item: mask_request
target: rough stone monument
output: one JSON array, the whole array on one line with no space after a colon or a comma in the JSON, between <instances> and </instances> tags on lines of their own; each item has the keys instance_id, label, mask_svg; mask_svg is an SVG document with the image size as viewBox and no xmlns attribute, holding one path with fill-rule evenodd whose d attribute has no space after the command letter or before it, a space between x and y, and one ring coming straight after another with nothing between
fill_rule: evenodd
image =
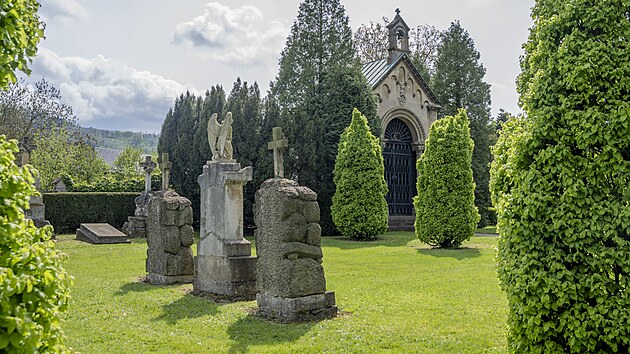
<instances>
[{"instance_id":1,"label":"rough stone monument","mask_svg":"<svg viewBox=\"0 0 630 354\"><path fill-rule=\"evenodd\" d=\"M128 217L128 221L123 224L122 231L124 233L129 237L134 238L146 238L147 226L146 222L147 218L148 204L151 198L151 174L157 165L151 160L151 156L147 155L144 162L140 163L140 165L145 172L145 191L138 196L134 200L136 207L134 215ZM162 154L167 155L166 159L168 160L168 154ZM162 172L164 176L164 170ZM170 165L168 167L170 170Z\"/></svg>"},{"instance_id":2,"label":"rough stone monument","mask_svg":"<svg viewBox=\"0 0 630 354\"><path fill-rule=\"evenodd\" d=\"M256 202L254 206L256 229L255 234L258 259L256 269L258 293L256 297L260 316L284 322L297 322L314 321L334 317L337 312L334 293L326 291L326 284L322 262L320 212L316 193L292 180L284 179L283 172L282 148L288 146L280 128L274 128L273 135L274 141L269 144L269 148L274 150L274 170L276 177L265 181L256 193Z\"/></svg>"},{"instance_id":3,"label":"rough stone monument","mask_svg":"<svg viewBox=\"0 0 630 354\"><path fill-rule=\"evenodd\" d=\"M194 241L194 232L192 227L193 217L191 203L187 198L180 196L175 191L161 191L153 193L148 204L147 229L147 257L146 262L147 282L156 285L179 283L189 283L193 280L194 268L193 255L191 247Z\"/></svg>"},{"instance_id":4,"label":"rough stone monument","mask_svg":"<svg viewBox=\"0 0 630 354\"><path fill-rule=\"evenodd\" d=\"M232 132L231 124L232 122L231 113L227 113L223 123L219 125L217 121L217 114L213 115L208 124L208 139L213 156L203 167L203 174L197 178L201 189L200 234L195 261L195 274L193 285L195 292L210 293L229 299L254 299L256 292L255 266L257 257L251 256L251 243L243 238L243 186L252 179L252 167L243 167L233 159L231 146Z\"/></svg>"},{"instance_id":5,"label":"rough stone monument","mask_svg":"<svg viewBox=\"0 0 630 354\"><path fill-rule=\"evenodd\" d=\"M29 209L25 211L26 218L31 219L36 227L40 228L44 226L51 225L49 221L45 219L45 206L41 194L37 195L31 196L29 200ZM31 152L37 148L37 146L33 144L28 136L25 136L19 144L20 152L20 157L18 165L23 166L30 164L30 158ZM39 173L37 171L33 171L35 180L34 184L37 190L41 191L41 185Z\"/></svg>"}]
</instances>

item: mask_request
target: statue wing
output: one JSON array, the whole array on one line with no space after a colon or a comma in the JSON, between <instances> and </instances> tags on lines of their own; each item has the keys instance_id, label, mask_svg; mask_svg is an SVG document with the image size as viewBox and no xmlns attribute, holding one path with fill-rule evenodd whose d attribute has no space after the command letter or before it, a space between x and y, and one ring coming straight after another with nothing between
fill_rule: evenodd
<instances>
[{"instance_id":1,"label":"statue wing","mask_svg":"<svg viewBox=\"0 0 630 354\"><path fill-rule=\"evenodd\" d=\"M221 155L224 151L225 147L231 127L230 121L231 123L232 119L232 113L228 112L220 127L220 131L217 144L217 149Z\"/></svg>"},{"instance_id":2,"label":"statue wing","mask_svg":"<svg viewBox=\"0 0 630 354\"><path fill-rule=\"evenodd\" d=\"M210 145L211 150L215 151L216 147L216 142L219 135L221 126L219 124L217 120L217 113L214 113L211 117L208 122L207 132L208 136L208 141Z\"/></svg>"}]
</instances>

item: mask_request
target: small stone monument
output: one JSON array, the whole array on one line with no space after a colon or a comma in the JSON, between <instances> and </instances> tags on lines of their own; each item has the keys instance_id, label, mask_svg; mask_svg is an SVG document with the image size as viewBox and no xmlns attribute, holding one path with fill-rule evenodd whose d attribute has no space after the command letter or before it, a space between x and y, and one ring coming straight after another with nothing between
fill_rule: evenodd
<instances>
[{"instance_id":1,"label":"small stone monument","mask_svg":"<svg viewBox=\"0 0 630 354\"><path fill-rule=\"evenodd\" d=\"M51 225L49 221L45 219L45 206L41 194L37 195L31 196L29 200L29 209L25 211L26 218L31 219L36 227L40 228L47 225ZM25 136L19 144L20 152L20 157L18 165L23 166L30 164L30 158L31 152L37 148L37 146L33 144L28 136ZM41 185L39 173L33 170L35 181L34 185L39 192L41 189Z\"/></svg>"},{"instance_id":2,"label":"small stone monument","mask_svg":"<svg viewBox=\"0 0 630 354\"><path fill-rule=\"evenodd\" d=\"M208 139L214 157L203 166L203 174L197 178L201 189L200 234L195 261L195 274L193 285L195 292L215 294L233 300L255 298L256 290L255 268L256 257L251 256L251 243L243 238L243 186L252 179L252 167L243 167L232 158L231 139L231 112L219 126L214 113L208 124Z\"/></svg>"},{"instance_id":3,"label":"small stone monument","mask_svg":"<svg viewBox=\"0 0 630 354\"><path fill-rule=\"evenodd\" d=\"M121 231L131 238L146 238L147 227L146 223L148 210L148 204L151 198L151 172L158 166L154 161L153 163L151 156L147 155L144 162L141 162L140 165L145 172L145 191L138 196L134 200L136 207L134 215L128 217L128 221L123 224Z\"/></svg>"},{"instance_id":4,"label":"small stone monument","mask_svg":"<svg viewBox=\"0 0 630 354\"><path fill-rule=\"evenodd\" d=\"M163 191L167 191L169 187L170 183L170 170L172 166L172 162L169 161L169 154L167 153L162 153L162 163L160 164L160 168L162 172L162 186L161 190Z\"/></svg>"},{"instance_id":5,"label":"small stone monument","mask_svg":"<svg viewBox=\"0 0 630 354\"><path fill-rule=\"evenodd\" d=\"M134 199L136 207L134 212L134 216L129 216L128 221L123 224L122 228L122 232L126 234L129 238L146 238L146 230L147 226L146 223L148 211L148 204L151 198L151 192L142 192L139 196Z\"/></svg>"},{"instance_id":6,"label":"small stone monument","mask_svg":"<svg viewBox=\"0 0 630 354\"><path fill-rule=\"evenodd\" d=\"M180 196L175 191L162 191L153 193L148 204L147 231L147 257L146 262L147 282L156 285L179 283L190 283L193 278L194 270L193 255L191 247L194 241L194 232L192 227L193 217L191 203L187 198Z\"/></svg>"},{"instance_id":7,"label":"small stone monument","mask_svg":"<svg viewBox=\"0 0 630 354\"><path fill-rule=\"evenodd\" d=\"M158 167L156 163L152 161L152 157L150 155L146 155L145 158L145 162L140 163L141 166L145 172L145 192L150 192L151 190L151 174L156 167Z\"/></svg>"},{"instance_id":8,"label":"small stone monument","mask_svg":"<svg viewBox=\"0 0 630 354\"><path fill-rule=\"evenodd\" d=\"M320 215L316 193L306 187L299 186L297 182L283 178L282 148L288 146L280 128L274 128L274 140L268 147L274 150L274 169L276 177L265 181L256 193L256 202L254 206L256 229L255 234L258 259L256 269L258 293L256 297L260 315L283 322L302 322L319 320L334 317L337 312L334 293L326 291L326 284L322 262Z\"/></svg>"}]
</instances>

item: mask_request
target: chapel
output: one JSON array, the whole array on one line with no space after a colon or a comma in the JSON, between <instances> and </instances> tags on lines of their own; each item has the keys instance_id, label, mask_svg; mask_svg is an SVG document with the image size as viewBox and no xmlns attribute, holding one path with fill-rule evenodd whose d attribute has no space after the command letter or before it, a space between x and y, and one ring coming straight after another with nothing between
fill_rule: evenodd
<instances>
[{"instance_id":1,"label":"chapel","mask_svg":"<svg viewBox=\"0 0 630 354\"><path fill-rule=\"evenodd\" d=\"M382 122L381 139L385 169L385 177L389 190L386 197L388 205L390 230L412 229L415 218L413 206L413 198L416 194L416 162L424 150L424 143L427 138L431 124L436 121L440 103L418 71L414 66L409 56L409 27L402 18L397 8L395 17L388 25L388 57L364 64L362 71L377 96L377 113Z\"/></svg>"}]
</instances>

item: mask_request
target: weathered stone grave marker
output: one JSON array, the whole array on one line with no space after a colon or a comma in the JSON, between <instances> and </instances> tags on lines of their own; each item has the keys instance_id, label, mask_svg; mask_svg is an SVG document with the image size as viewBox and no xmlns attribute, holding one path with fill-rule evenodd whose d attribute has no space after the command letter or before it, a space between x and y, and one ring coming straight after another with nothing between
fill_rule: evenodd
<instances>
[{"instance_id":1,"label":"weathered stone grave marker","mask_svg":"<svg viewBox=\"0 0 630 354\"><path fill-rule=\"evenodd\" d=\"M139 196L134 199L136 206L133 216L129 216L127 222L125 222L122 228L123 233L133 238L145 238L147 231L147 224L146 224L148 209L148 205L151 198L151 172L158 166L154 161L153 163L151 156L147 155L144 162L141 162L140 165L145 172L145 191L140 194Z\"/></svg>"},{"instance_id":2,"label":"weathered stone grave marker","mask_svg":"<svg viewBox=\"0 0 630 354\"><path fill-rule=\"evenodd\" d=\"M146 262L147 282L156 285L178 283L190 283L193 278L194 270L193 255L191 247L194 241L194 232L192 227L193 215L191 203L187 198L180 196L175 191L162 191L153 193L148 204L147 229L147 257Z\"/></svg>"},{"instance_id":3,"label":"weathered stone grave marker","mask_svg":"<svg viewBox=\"0 0 630 354\"><path fill-rule=\"evenodd\" d=\"M334 317L337 312L334 293L326 291L326 283L322 266L321 231L319 224L320 212L316 193L306 187L299 186L297 182L282 178L282 149L288 146L280 128L274 128L274 140L268 147L274 150L274 164L276 178L265 181L256 193L254 209L257 228L255 232L257 256L256 275L258 292L256 296L260 315L283 322L296 322L311 321Z\"/></svg>"},{"instance_id":4,"label":"weathered stone grave marker","mask_svg":"<svg viewBox=\"0 0 630 354\"><path fill-rule=\"evenodd\" d=\"M145 160L145 162L140 163L140 164L145 172L145 192L150 192L151 190L151 174L153 170L157 167L156 163L152 161L152 157L150 155L146 155Z\"/></svg>"},{"instance_id":5,"label":"weathered stone grave marker","mask_svg":"<svg viewBox=\"0 0 630 354\"><path fill-rule=\"evenodd\" d=\"M251 167L242 168L233 158L231 144L231 113L228 113L223 123L218 125L216 114L208 121L208 138L213 156L203 167L203 174L198 177L201 193L200 240L197 245L197 255L195 259L195 273L193 285L195 291L215 294L230 299L255 299L256 288L255 269L256 257L251 256L251 243L243 238L243 186L252 179L253 171Z\"/></svg>"},{"instance_id":6,"label":"weathered stone grave marker","mask_svg":"<svg viewBox=\"0 0 630 354\"><path fill-rule=\"evenodd\" d=\"M45 206L41 195L31 196L29 200L29 209L25 211L25 216L29 219L31 219L36 227L40 228L47 225L51 225L49 221L45 219ZM37 148L37 146L31 143L30 137L26 136L19 142L20 155L19 166L25 166L30 164L30 158L31 152ZM41 189L40 175L35 171L34 175L35 181L34 185L39 192Z\"/></svg>"}]
</instances>

